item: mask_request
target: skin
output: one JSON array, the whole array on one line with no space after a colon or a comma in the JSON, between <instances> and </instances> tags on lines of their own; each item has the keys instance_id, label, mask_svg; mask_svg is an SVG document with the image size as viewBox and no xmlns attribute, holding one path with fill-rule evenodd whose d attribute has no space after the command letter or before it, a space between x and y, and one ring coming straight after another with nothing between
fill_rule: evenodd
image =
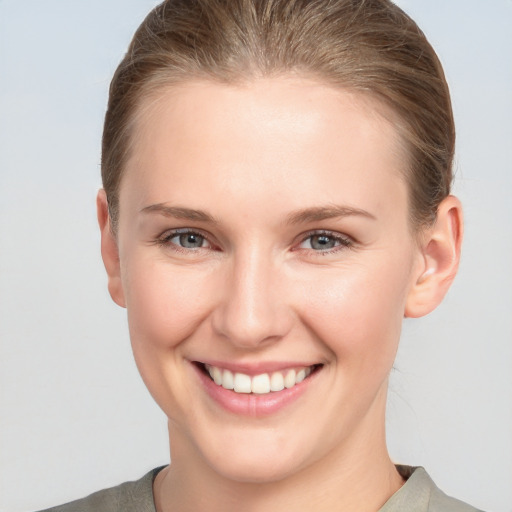
<instances>
[{"instance_id":1,"label":"skin","mask_svg":"<svg viewBox=\"0 0 512 512\"><path fill-rule=\"evenodd\" d=\"M281 77L232 86L197 81L161 91L141 107L131 156L120 187L120 215L117 235L111 233L104 191L98 194L98 214L102 237L102 252L114 301L127 308L132 345L137 365L150 392L169 418L172 465L158 475L154 488L157 510L239 510L242 503L245 510L378 510L403 483L389 457L385 441L385 407L388 378L398 346L403 316L427 315L443 298L457 270L462 232L460 203L450 195L440 206L436 226L416 234L408 222L408 190L401 176L407 160L388 111L374 99L296 77ZM210 360L252 365L288 361L322 365L299 399L268 416L239 415L225 410L206 394L192 362ZM205 238L199 249L180 248L180 236L171 237L176 229L192 231ZM183 209L201 210L208 218L183 218ZM326 235L333 248L318 249L318 232Z\"/></svg>"}]
</instances>

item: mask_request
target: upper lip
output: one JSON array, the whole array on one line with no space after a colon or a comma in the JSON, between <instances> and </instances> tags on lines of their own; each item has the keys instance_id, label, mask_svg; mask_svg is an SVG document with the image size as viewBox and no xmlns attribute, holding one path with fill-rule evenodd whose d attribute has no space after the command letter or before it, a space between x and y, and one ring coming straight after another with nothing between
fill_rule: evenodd
<instances>
[{"instance_id":1,"label":"upper lip","mask_svg":"<svg viewBox=\"0 0 512 512\"><path fill-rule=\"evenodd\" d=\"M234 373L241 373L253 376L265 373L269 373L291 369L314 366L321 364L301 361L277 361L269 362L247 363L235 363L227 361L211 360L193 361L203 365L209 365L228 370Z\"/></svg>"}]
</instances>

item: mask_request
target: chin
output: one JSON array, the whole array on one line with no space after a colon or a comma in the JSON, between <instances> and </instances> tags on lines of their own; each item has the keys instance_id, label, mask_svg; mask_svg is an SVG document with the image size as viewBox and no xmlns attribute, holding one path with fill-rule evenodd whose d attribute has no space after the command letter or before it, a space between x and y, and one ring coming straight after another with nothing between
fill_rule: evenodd
<instances>
[{"instance_id":1,"label":"chin","mask_svg":"<svg viewBox=\"0 0 512 512\"><path fill-rule=\"evenodd\" d=\"M297 465L294 461L278 460L280 453L276 453L274 456L267 459L260 457L252 457L250 460L247 456L240 460L236 456L229 461L225 460L221 462L217 460L211 465L216 473L232 481L251 484L267 484L280 481L288 477L298 470Z\"/></svg>"},{"instance_id":2,"label":"chin","mask_svg":"<svg viewBox=\"0 0 512 512\"><path fill-rule=\"evenodd\" d=\"M242 483L263 484L277 482L287 478L309 465L307 461L314 462L314 454L303 451L308 447L307 440L293 439L289 436L286 443L281 435L276 437L276 431L270 429L263 432L255 432L253 428L226 435L221 443L214 443L212 439L201 451L209 466L219 475L229 480Z\"/></svg>"}]
</instances>

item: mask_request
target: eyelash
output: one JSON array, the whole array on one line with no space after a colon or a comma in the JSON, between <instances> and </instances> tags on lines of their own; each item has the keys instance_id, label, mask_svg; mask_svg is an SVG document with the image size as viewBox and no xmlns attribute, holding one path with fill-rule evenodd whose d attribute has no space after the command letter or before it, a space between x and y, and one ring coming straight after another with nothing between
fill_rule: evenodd
<instances>
[{"instance_id":1,"label":"eyelash","mask_svg":"<svg viewBox=\"0 0 512 512\"><path fill-rule=\"evenodd\" d=\"M302 238L299 245L301 245L309 239L315 237L321 237L323 236L332 240L336 244L333 248L317 250L305 248L299 248L294 250L311 250L315 255L324 256L331 255L339 251L353 247L353 240L349 237L345 235L342 235L336 232L323 230L316 230L305 234Z\"/></svg>"},{"instance_id":2,"label":"eyelash","mask_svg":"<svg viewBox=\"0 0 512 512\"><path fill-rule=\"evenodd\" d=\"M168 247L177 252L182 252L188 254L195 252L201 249L209 249L212 247L185 248L179 245L170 241L177 236L184 235L195 235L201 237L205 241L211 246L213 245L208 236L199 230L186 228L182 228L166 232L156 239L155 242L158 245L164 247Z\"/></svg>"},{"instance_id":3,"label":"eyelash","mask_svg":"<svg viewBox=\"0 0 512 512\"><path fill-rule=\"evenodd\" d=\"M155 240L156 245L170 248L174 251L189 254L204 249L211 249L216 250L209 237L201 231L187 228L183 228L166 232ZM293 251L302 250L312 251L313 254L323 256L334 254L341 250L353 247L353 241L350 237L341 235L333 231L319 230L314 230L302 236L299 243L299 247L295 246ZM209 244L210 247L187 248L181 246L176 243L171 242L172 239L181 235L195 235L200 237ZM315 237L319 237L323 236L332 240L336 244L333 248L316 250L312 248L304 248L300 247L304 242Z\"/></svg>"}]
</instances>

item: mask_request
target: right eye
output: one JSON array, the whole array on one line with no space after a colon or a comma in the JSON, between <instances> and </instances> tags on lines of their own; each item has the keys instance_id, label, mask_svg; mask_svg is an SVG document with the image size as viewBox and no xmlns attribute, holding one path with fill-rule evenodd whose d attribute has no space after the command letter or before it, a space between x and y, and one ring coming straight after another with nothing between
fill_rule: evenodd
<instances>
[{"instance_id":1,"label":"right eye","mask_svg":"<svg viewBox=\"0 0 512 512\"><path fill-rule=\"evenodd\" d=\"M174 250L183 251L193 251L195 250L212 248L211 244L205 236L195 231L187 229L181 229L168 232L161 237L157 241L159 245L168 247Z\"/></svg>"},{"instance_id":2,"label":"right eye","mask_svg":"<svg viewBox=\"0 0 512 512\"><path fill-rule=\"evenodd\" d=\"M176 234L169 239L169 242L179 246L183 248L190 249L196 249L208 246L207 240L201 235L197 233L191 232L183 233Z\"/></svg>"}]
</instances>

